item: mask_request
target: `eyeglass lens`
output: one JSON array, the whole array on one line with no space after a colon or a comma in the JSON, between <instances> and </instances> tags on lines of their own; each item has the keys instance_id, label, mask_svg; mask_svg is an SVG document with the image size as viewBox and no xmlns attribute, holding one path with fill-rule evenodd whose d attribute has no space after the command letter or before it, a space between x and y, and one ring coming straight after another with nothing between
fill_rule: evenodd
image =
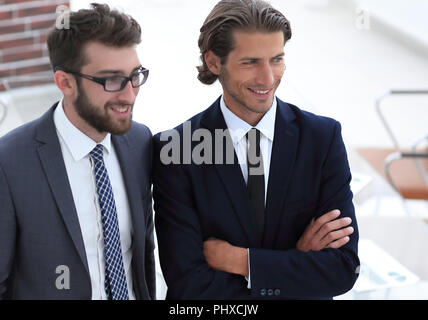
<instances>
[{"instance_id":1,"label":"eyeglass lens","mask_svg":"<svg viewBox=\"0 0 428 320\"><path fill-rule=\"evenodd\" d=\"M128 78L120 77L111 77L107 79L106 80L105 85L105 89L109 91L118 91L123 89L126 85L129 79ZM131 76L131 82L133 87L138 87L142 85L145 81L147 76L145 72L141 71L136 73Z\"/></svg>"}]
</instances>

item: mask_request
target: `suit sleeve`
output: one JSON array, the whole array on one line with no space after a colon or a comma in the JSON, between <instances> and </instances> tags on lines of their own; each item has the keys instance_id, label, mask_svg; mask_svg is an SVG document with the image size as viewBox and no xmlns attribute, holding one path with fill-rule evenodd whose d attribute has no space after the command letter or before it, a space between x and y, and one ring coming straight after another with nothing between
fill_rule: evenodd
<instances>
[{"instance_id":1,"label":"suit sleeve","mask_svg":"<svg viewBox=\"0 0 428 320\"><path fill-rule=\"evenodd\" d=\"M159 256L162 270L168 289L167 299L231 299L249 296L246 281L244 277L215 270L209 267L203 254L203 239L198 214L193 202L193 192L190 180L186 173L184 165L177 165L173 164L165 165L160 161L160 150L162 145L157 136L155 136L154 179L153 190L155 214L155 223L159 249Z\"/></svg>"},{"instance_id":2,"label":"suit sleeve","mask_svg":"<svg viewBox=\"0 0 428 320\"><path fill-rule=\"evenodd\" d=\"M0 300L5 299L9 288L7 286L8 281L13 265L15 247L16 227L15 212L7 179L0 163Z\"/></svg>"},{"instance_id":3,"label":"suit sleeve","mask_svg":"<svg viewBox=\"0 0 428 320\"><path fill-rule=\"evenodd\" d=\"M269 292L274 292L285 298L307 298L316 299L336 296L351 290L358 276L357 269L360 263L357 255L358 231L354 208L352 201L353 196L350 187L351 176L344 144L341 135L341 127L337 121L333 131L333 135L323 168L317 208L313 216L318 217L327 212L334 209L339 209L342 217L350 217L355 231L350 237L350 241L344 246L338 249L326 249L319 251L302 252L296 249L280 251L261 249L250 249L250 262L252 294L255 297L263 297Z\"/></svg>"}]
</instances>

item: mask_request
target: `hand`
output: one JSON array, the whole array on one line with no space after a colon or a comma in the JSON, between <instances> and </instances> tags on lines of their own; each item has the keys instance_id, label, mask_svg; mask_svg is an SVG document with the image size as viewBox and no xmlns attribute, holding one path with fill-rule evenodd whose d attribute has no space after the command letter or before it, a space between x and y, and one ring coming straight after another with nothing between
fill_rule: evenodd
<instances>
[{"instance_id":1,"label":"hand","mask_svg":"<svg viewBox=\"0 0 428 320\"><path fill-rule=\"evenodd\" d=\"M298 241L296 247L298 249L306 252L310 250L317 251L327 248L339 248L346 244L350 239L349 237L354 231L353 227L347 227L352 221L352 219L348 217L337 219L340 214L340 210L333 210L323 215L316 220L312 219L311 223L306 228L303 234Z\"/></svg>"},{"instance_id":2,"label":"hand","mask_svg":"<svg viewBox=\"0 0 428 320\"><path fill-rule=\"evenodd\" d=\"M213 238L210 238L203 243L203 252L205 256L207 262L210 267L217 270L224 271L230 273L239 274L244 276L248 276L248 253L247 249L234 246L227 242L226 241Z\"/></svg>"}]
</instances>

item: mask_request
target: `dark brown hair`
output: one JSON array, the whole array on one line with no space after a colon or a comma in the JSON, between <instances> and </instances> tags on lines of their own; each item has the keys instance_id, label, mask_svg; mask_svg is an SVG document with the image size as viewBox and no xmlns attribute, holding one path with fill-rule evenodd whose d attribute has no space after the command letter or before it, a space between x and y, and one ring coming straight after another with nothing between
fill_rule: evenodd
<instances>
[{"instance_id":1,"label":"dark brown hair","mask_svg":"<svg viewBox=\"0 0 428 320\"><path fill-rule=\"evenodd\" d=\"M292 34L289 22L282 13L275 9L267 2L260 0L221 0L214 8L208 16L200 30L200 35L198 43L200 49L202 65L197 68L199 73L198 78L203 84L212 84L217 80L218 76L212 73L209 69L204 58L205 53L210 50L219 57L222 64L226 63L228 54L232 51L234 46L232 34L235 30L271 32L283 31L284 37L284 44L290 39Z\"/></svg>"},{"instance_id":2,"label":"dark brown hair","mask_svg":"<svg viewBox=\"0 0 428 320\"><path fill-rule=\"evenodd\" d=\"M82 9L76 12L65 13L69 15L69 27L60 29L55 26L50 31L47 38L47 43L49 51L50 61L53 68L60 67L73 71L79 71L86 62L83 50L85 45L90 41L96 41L109 46L120 47L135 45L141 43L141 29L138 23L130 16L115 10L110 10L109 5L103 4L91 3L91 9Z\"/></svg>"}]
</instances>

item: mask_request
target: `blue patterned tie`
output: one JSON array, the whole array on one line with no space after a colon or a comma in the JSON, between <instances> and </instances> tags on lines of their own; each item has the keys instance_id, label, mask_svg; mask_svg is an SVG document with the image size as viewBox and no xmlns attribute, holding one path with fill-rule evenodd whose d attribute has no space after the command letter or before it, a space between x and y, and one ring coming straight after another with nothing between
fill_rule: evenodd
<instances>
[{"instance_id":1,"label":"blue patterned tie","mask_svg":"<svg viewBox=\"0 0 428 320\"><path fill-rule=\"evenodd\" d=\"M99 144L89 153L93 160L94 166L94 173L99 203L101 210L105 248L104 252L106 268L105 287L108 299L117 300L129 300L124 267L123 263L119 229L116 207L113 192L103 158L103 146Z\"/></svg>"}]
</instances>

